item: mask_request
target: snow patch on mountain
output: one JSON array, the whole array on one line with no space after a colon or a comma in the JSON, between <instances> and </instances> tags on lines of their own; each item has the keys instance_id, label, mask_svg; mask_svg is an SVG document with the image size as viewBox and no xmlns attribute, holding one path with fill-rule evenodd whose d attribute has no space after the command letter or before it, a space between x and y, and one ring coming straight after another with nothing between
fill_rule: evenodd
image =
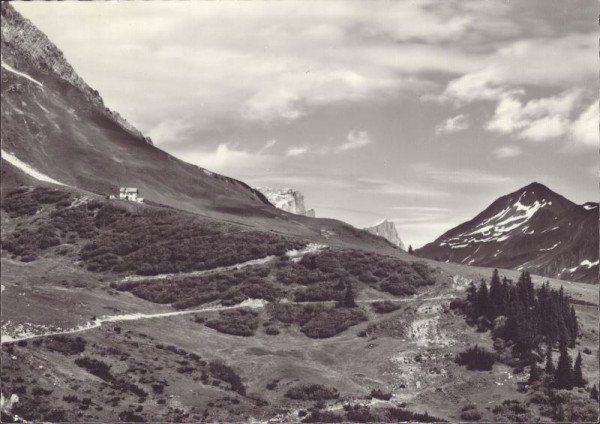
<instances>
[{"instance_id":1,"label":"snow patch on mountain","mask_svg":"<svg viewBox=\"0 0 600 424\"><path fill-rule=\"evenodd\" d=\"M32 177L38 180L52 183L60 185L66 185L58 181L35 169L29 165L17 158L16 156L1 149L1 157L11 164Z\"/></svg>"},{"instance_id":2,"label":"snow patch on mountain","mask_svg":"<svg viewBox=\"0 0 600 424\"><path fill-rule=\"evenodd\" d=\"M548 248L542 248L538 250L542 251L548 251L552 250L558 246L558 245L562 243L561 242L555 243L552 247Z\"/></svg>"},{"instance_id":3,"label":"snow patch on mountain","mask_svg":"<svg viewBox=\"0 0 600 424\"><path fill-rule=\"evenodd\" d=\"M12 73L27 79L32 82L43 88L43 84L37 80L33 78L27 74L20 72L13 68L9 65L4 62L1 62L1 67Z\"/></svg>"}]
</instances>

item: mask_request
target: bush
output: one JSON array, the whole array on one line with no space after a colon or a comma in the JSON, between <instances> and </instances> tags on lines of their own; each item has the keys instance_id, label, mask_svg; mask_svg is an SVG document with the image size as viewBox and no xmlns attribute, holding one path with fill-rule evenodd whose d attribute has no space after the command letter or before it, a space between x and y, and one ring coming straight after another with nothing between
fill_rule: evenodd
<instances>
[{"instance_id":1,"label":"bush","mask_svg":"<svg viewBox=\"0 0 600 424\"><path fill-rule=\"evenodd\" d=\"M495 361L495 355L488 351L475 345L475 346L464 351L458 354L455 360L460 365L466 365L468 370L475 370L486 371L491 370Z\"/></svg>"},{"instance_id":2,"label":"bush","mask_svg":"<svg viewBox=\"0 0 600 424\"><path fill-rule=\"evenodd\" d=\"M296 400L311 401L330 400L339 398L339 392L334 388L328 388L319 384L312 384L308 385L302 385L294 387L288 390L285 395L288 398Z\"/></svg>"},{"instance_id":3,"label":"bush","mask_svg":"<svg viewBox=\"0 0 600 424\"><path fill-rule=\"evenodd\" d=\"M392 312L401 308L401 304L397 302L396 303L389 301L379 301L377 302L373 302L371 305L372 310L377 313L379 314L383 314Z\"/></svg>"},{"instance_id":4,"label":"bush","mask_svg":"<svg viewBox=\"0 0 600 424\"><path fill-rule=\"evenodd\" d=\"M265 333L268 335L276 335L280 334L280 330L276 327L272 326L267 326L265 329Z\"/></svg>"},{"instance_id":5,"label":"bush","mask_svg":"<svg viewBox=\"0 0 600 424\"><path fill-rule=\"evenodd\" d=\"M65 355L73 355L80 354L84 352L86 348L86 341L80 337L76 337L61 335L57 335L46 338L44 343L46 348L51 351L56 351L61 353Z\"/></svg>"},{"instance_id":6,"label":"bush","mask_svg":"<svg viewBox=\"0 0 600 424\"><path fill-rule=\"evenodd\" d=\"M209 369L210 373L213 377L223 381L230 384L232 390L240 394L241 395L245 396L246 390L239 375L230 367L226 365L220 361L212 361L209 365Z\"/></svg>"},{"instance_id":7,"label":"bush","mask_svg":"<svg viewBox=\"0 0 600 424\"><path fill-rule=\"evenodd\" d=\"M384 392L380 389L373 389L370 394L371 398L374 398L386 401L390 400L392 396L392 394L387 392Z\"/></svg>"},{"instance_id":8,"label":"bush","mask_svg":"<svg viewBox=\"0 0 600 424\"><path fill-rule=\"evenodd\" d=\"M482 416L480 412L472 409L473 410L469 410L461 412L460 417L461 419L465 421L476 422L480 420Z\"/></svg>"},{"instance_id":9,"label":"bush","mask_svg":"<svg viewBox=\"0 0 600 424\"><path fill-rule=\"evenodd\" d=\"M205 325L218 331L228 334L240 336L250 336L254 335L259 323L258 314L255 312L247 308L240 308L238 309L233 309L220 312L218 318L207 321Z\"/></svg>"},{"instance_id":10,"label":"bush","mask_svg":"<svg viewBox=\"0 0 600 424\"><path fill-rule=\"evenodd\" d=\"M112 381L115 379L110 372L110 365L98 360L86 357L75 359L75 364L80 367L86 369L90 373L106 381Z\"/></svg>"},{"instance_id":11,"label":"bush","mask_svg":"<svg viewBox=\"0 0 600 424\"><path fill-rule=\"evenodd\" d=\"M332 337L342 332L351 326L355 325L367 319L366 315L362 310L357 308L351 309L346 309L336 308L334 309L327 309L318 313L305 324L301 327L301 331L309 337L314 338L327 338Z\"/></svg>"}]
</instances>

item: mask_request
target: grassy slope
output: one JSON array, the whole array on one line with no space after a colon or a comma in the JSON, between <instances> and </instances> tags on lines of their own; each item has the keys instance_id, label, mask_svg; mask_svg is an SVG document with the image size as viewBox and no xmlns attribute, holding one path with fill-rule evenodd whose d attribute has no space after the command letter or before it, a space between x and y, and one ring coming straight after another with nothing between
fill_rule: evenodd
<instances>
[{"instance_id":1,"label":"grassy slope","mask_svg":"<svg viewBox=\"0 0 600 424\"><path fill-rule=\"evenodd\" d=\"M268 416L310 407L313 403L290 400L283 395L289 388L301 383L316 383L339 389L342 401L330 405L338 409L344 401L363 402L372 388L393 392L392 404L405 402L410 409L456 420L464 403L489 403L490 408L506 399L523 399L524 395L516 391L518 378L506 366L496 365L492 374L466 371L454 364L451 356L469 343L491 347L489 336L470 329L461 317L443 308L434 313L419 312L420 305L439 306L441 301L413 300L391 314L375 315L367 305L359 302L369 319L330 339L308 339L296 325L280 325L280 335L265 335L262 323L270 319L263 310L256 337L241 337L220 333L185 316L118 323L76 335L88 341L85 355L108 362L117 375L122 375L151 394L141 403L138 396L126 390L115 389L74 365L74 358L29 343L26 347L15 346L11 355L3 345L5 387L11 390L24 384L14 382L23 377L29 393L21 396L23 405L33 404L66 410L69 419L114 420L124 411L144 408L136 414L146 418L172 420L188 412L190 418L203 417L206 411L211 419L239 419ZM117 275L110 273L91 273L73 264L73 257L45 254L41 259L25 264L2 255L3 320L49 324L67 328L85 322L95 315L169 311L170 307L141 300L126 292L116 293L107 286ZM181 366L182 358L158 348L156 344L173 345L209 360L221 358L240 374L250 396L258 396L267 401L266 405L225 389L201 382L199 373L185 374L173 371ZM426 261L438 270L438 284L424 289L423 298L452 294L463 296L462 292L453 288L451 276L460 275L470 279L490 278L490 269ZM598 380L597 345L597 307L576 305L584 331L578 349L589 348L594 354L584 356L584 373L592 380ZM598 304L598 293L589 285L551 280L552 285L564 284L568 295ZM94 398L96 391L101 393L88 409L80 410L80 404L63 401L65 395ZM358 299L394 298L388 294L363 286L358 292ZM2 231L13 231L17 220L2 213ZM407 258L405 254L396 250L369 246L371 251ZM164 380L169 381L164 394L154 394L152 384ZM53 390L51 395L31 394L33 386ZM121 398L117 406L108 408L109 398ZM274 391L265 389L274 380L279 380ZM510 278L517 278L517 272L501 270ZM356 337L363 330L368 330L369 338ZM116 326L123 328L120 335L113 330ZM116 355L114 348L130 356ZM36 371L41 366L46 371L42 374ZM162 398L167 406L156 404ZM534 276L534 282L545 280Z\"/></svg>"}]
</instances>

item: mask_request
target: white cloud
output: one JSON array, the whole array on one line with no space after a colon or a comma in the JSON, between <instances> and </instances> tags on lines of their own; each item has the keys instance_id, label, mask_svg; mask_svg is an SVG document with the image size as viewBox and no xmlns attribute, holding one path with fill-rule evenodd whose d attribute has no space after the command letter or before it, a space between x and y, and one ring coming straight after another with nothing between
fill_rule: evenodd
<instances>
[{"instance_id":1,"label":"white cloud","mask_svg":"<svg viewBox=\"0 0 600 424\"><path fill-rule=\"evenodd\" d=\"M175 152L175 155L183 159L187 162L195 164L214 172L238 176L245 172L250 172L254 173L263 171L276 161L276 157L258 152L254 153L249 151L237 148L226 143L223 143L218 145L214 151L201 150L193 147L184 151Z\"/></svg>"},{"instance_id":2,"label":"white cloud","mask_svg":"<svg viewBox=\"0 0 600 424\"><path fill-rule=\"evenodd\" d=\"M426 197L437 196L441 197L449 195L449 193L438 190L429 186L425 186L411 182L412 183L404 183L392 180L367 177L361 177L356 179L359 186L358 191L365 193L372 193L404 197Z\"/></svg>"},{"instance_id":3,"label":"white cloud","mask_svg":"<svg viewBox=\"0 0 600 424\"><path fill-rule=\"evenodd\" d=\"M291 157L296 157L301 156L305 154L309 151L309 148L305 146L301 147L292 147L287 150L286 155L286 156Z\"/></svg>"},{"instance_id":4,"label":"white cloud","mask_svg":"<svg viewBox=\"0 0 600 424\"><path fill-rule=\"evenodd\" d=\"M498 103L493 117L486 125L486 130L509 134L514 134L519 138L537 142L555 138L565 135L570 128L570 115L582 98L582 90L572 89L551 97L533 99L525 102L517 97L505 94Z\"/></svg>"},{"instance_id":5,"label":"white cloud","mask_svg":"<svg viewBox=\"0 0 600 424\"><path fill-rule=\"evenodd\" d=\"M367 131L359 131L353 130L348 133L346 137L347 141L337 147L337 151L345 151L360 148L368 145L373 143L372 139Z\"/></svg>"},{"instance_id":6,"label":"white cloud","mask_svg":"<svg viewBox=\"0 0 600 424\"><path fill-rule=\"evenodd\" d=\"M193 127L189 122L183 119L165 119L160 122L148 132L148 136L152 139L155 144L165 144L185 141Z\"/></svg>"},{"instance_id":7,"label":"white cloud","mask_svg":"<svg viewBox=\"0 0 600 424\"><path fill-rule=\"evenodd\" d=\"M268 140L265 144L258 152L258 153L262 153L267 150L274 146L278 141L277 139L270 139L272 140Z\"/></svg>"},{"instance_id":8,"label":"white cloud","mask_svg":"<svg viewBox=\"0 0 600 424\"><path fill-rule=\"evenodd\" d=\"M448 119L444 122L436 126L435 132L436 134L451 133L462 131L468 129L470 124L467 116L463 114L460 114L456 116Z\"/></svg>"},{"instance_id":9,"label":"white cloud","mask_svg":"<svg viewBox=\"0 0 600 424\"><path fill-rule=\"evenodd\" d=\"M508 146L503 146L496 149L493 152L494 157L501 159L516 157L522 154L522 150L521 147L514 145L506 145Z\"/></svg>"},{"instance_id":10,"label":"white cloud","mask_svg":"<svg viewBox=\"0 0 600 424\"><path fill-rule=\"evenodd\" d=\"M597 149L599 146L599 122L600 110L598 101L594 99L594 102L585 110L581 114L573 123L569 132L569 137L571 141L568 148L573 149L577 147L592 147Z\"/></svg>"},{"instance_id":11,"label":"white cloud","mask_svg":"<svg viewBox=\"0 0 600 424\"><path fill-rule=\"evenodd\" d=\"M505 175L500 175L483 171L479 171L471 169L460 169L454 170L446 169L427 163L420 163L413 166L415 171L436 181L444 183L457 184L480 185L505 183L513 181L513 178Z\"/></svg>"}]
</instances>

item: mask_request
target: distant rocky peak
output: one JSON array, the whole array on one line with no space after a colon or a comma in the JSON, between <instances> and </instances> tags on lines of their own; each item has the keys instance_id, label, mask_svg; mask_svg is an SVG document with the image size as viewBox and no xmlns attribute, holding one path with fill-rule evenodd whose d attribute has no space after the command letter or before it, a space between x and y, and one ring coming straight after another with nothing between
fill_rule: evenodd
<instances>
[{"instance_id":1,"label":"distant rocky peak","mask_svg":"<svg viewBox=\"0 0 600 424\"><path fill-rule=\"evenodd\" d=\"M305 206L303 194L300 191L289 188L256 187L255 189L263 194L273 206L291 213L312 217L315 217L315 213L314 209L307 210Z\"/></svg>"},{"instance_id":2,"label":"distant rocky peak","mask_svg":"<svg viewBox=\"0 0 600 424\"><path fill-rule=\"evenodd\" d=\"M365 228L365 230L371 233L379 236L387 240L394 245L399 247L400 249L405 250L405 247L397 231L396 225L392 222L386 219L384 219L370 227Z\"/></svg>"}]
</instances>

